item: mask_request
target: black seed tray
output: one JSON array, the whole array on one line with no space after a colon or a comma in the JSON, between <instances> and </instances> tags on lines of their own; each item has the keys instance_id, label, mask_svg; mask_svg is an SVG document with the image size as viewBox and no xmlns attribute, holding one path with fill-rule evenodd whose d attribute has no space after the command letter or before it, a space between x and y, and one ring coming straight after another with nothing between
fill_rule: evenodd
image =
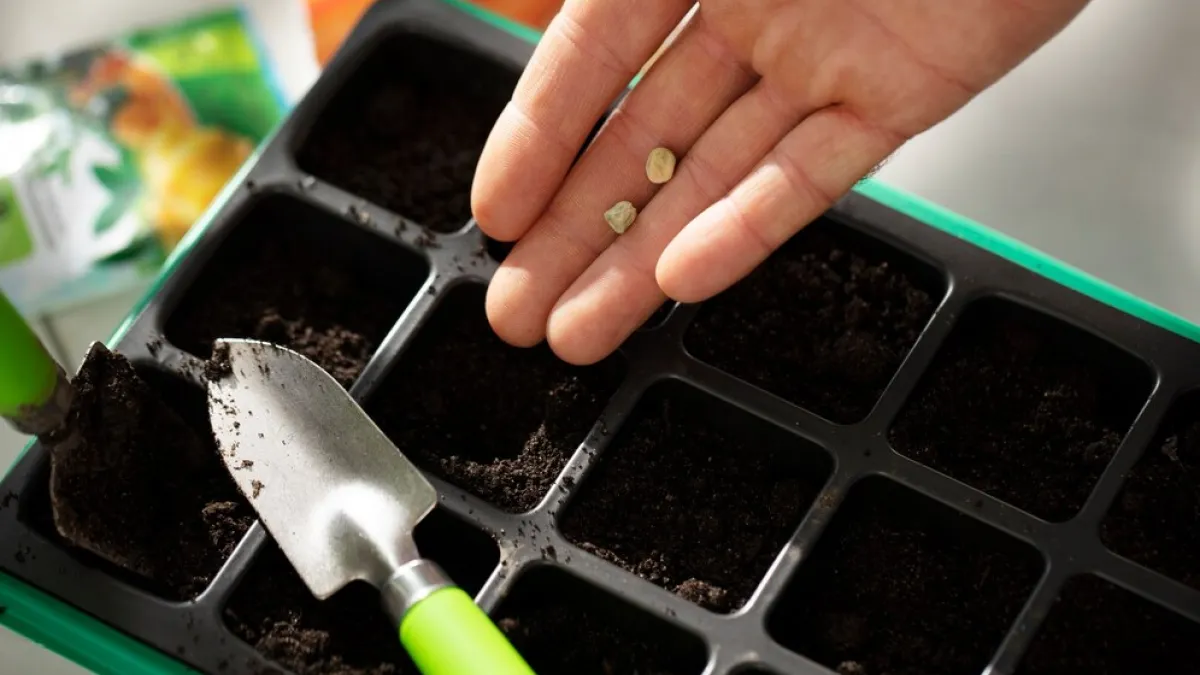
<instances>
[{"instance_id":1,"label":"black seed tray","mask_svg":"<svg viewBox=\"0 0 1200 675\"><path fill-rule=\"evenodd\" d=\"M201 235L114 347L202 429L203 361L212 338L232 334L278 340L306 352L332 371L437 484L441 507L418 532L418 544L491 612L540 673L1109 673L1157 670L1196 673L1200 649L1200 442L1197 421L1200 346L856 194L849 195L736 288L701 306L666 306L607 363L572 369L537 351L501 347L482 319L482 292L506 247L487 240L469 219L468 189L479 148L531 51L529 43L458 9L432 0L378 2L298 108L243 175ZM186 559L197 594L133 577L61 543L49 524L47 452L35 444L0 486L0 569L205 672L404 672L407 667L370 590L353 587L321 609L305 592L258 523L234 522L205 555ZM225 515L246 507L234 498L213 496Z\"/></svg>"}]
</instances>

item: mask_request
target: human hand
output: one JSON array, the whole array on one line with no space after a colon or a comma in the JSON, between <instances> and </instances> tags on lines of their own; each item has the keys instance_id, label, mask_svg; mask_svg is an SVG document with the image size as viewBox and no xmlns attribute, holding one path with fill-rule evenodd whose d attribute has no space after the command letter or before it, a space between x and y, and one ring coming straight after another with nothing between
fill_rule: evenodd
<instances>
[{"instance_id":1,"label":"human hand","mask_svg":"<svg viewBox=\"0 0 1200 675\"><path fill-rule=\"evenodd\" d=\"M694 0L569 0L546 32L482 153L472 192L472 209L483 232L498 240L518 242L495 275L487 294L487 314L498 335L511 344L530 347L545 339L560 358L576 364L594 363L612 352L669 297L685 303L705 300L743 277L910 138L949 116L1057 33L1087 4L1080 0L708 0L617 109L573 169L570 165L594 124L688 12ZM657 146L666 146L680 158L673 180L660 187L649 182L643 170L648 153ZM603 212L625 199L640 210L632 229L618 237L605 222Z\"/></svg>"}]
</instances>

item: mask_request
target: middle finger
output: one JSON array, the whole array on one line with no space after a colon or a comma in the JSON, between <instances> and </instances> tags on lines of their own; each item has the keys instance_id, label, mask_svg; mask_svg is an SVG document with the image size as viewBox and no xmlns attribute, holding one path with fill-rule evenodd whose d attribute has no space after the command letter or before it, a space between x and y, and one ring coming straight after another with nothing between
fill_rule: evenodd
<instances>
[{"instance_id":1,"label":"middle finger","mask_svg":"<svg viewBox=\"0 0 1200 675\"><path fill-rule=\"evenodd\" d=\"M564 185L540 219L516 245L492 279L487 296L487 313L494 330L505 342L530 347L545 338L546 323L552 307L566 289L616 237L602 216L615 203L626 199L639 207L647 202L657 189L644 175L645 158L654 147L663 146L683 155L711 123L752 84L755 78L707 26L700 12L613 114L568 176Z\"/></svg>"}]
</instances>

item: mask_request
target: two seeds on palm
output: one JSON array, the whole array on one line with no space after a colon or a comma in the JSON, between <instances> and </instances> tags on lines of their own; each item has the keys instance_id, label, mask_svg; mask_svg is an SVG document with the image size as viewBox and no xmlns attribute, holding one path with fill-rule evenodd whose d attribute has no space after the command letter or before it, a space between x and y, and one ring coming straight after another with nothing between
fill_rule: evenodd
<instances>
[{"instance_id":1,"label":"two seeds on palm","mask_svg":"<svg viewBox=\"0 0 1200 675\"><path fill-rule=\"evenodd\" d=\"M676 157L668 148L658 147L651 151L646 161L645 170L647 178L656 185L663 185L672 178L676 167ZM625 233L632 225L637 216L637 211L630 201L620 201L604 213L604 217L611 229L619 235Z\"/></svg>"}]
</instances>

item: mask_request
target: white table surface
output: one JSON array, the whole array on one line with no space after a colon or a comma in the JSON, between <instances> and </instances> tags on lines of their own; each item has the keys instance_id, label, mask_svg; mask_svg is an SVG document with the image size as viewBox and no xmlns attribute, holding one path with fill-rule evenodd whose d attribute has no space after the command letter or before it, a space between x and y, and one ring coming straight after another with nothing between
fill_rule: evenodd
<instances>
[{"instance_id":1,"label":"white table surface","mask_svg":"<svg viewBox=\"0 0 1200 675\"><path fill-rule=\"evenodd\" d=\"M879 172L878 177L1015 237L1196 322L1200 322L1200 124L1200 3L1193 0L1094 0L1075 23L1031 59L944 124L911 142ZM141 24L146 24L229 3L213 0L0 0L0 61L7 61L84 43ZM299 97L316 75L304 9L299 0L250 0L246 3L261 29L289 97ZM131 294L50 319L45 326L65 362L77 360L91 340L106 338L138 296ZM77 667L0 629L0 675L82 673ZM22 444L20 437L0 426L0 467L7 464Z\"/></svg>"}]
</instances>

